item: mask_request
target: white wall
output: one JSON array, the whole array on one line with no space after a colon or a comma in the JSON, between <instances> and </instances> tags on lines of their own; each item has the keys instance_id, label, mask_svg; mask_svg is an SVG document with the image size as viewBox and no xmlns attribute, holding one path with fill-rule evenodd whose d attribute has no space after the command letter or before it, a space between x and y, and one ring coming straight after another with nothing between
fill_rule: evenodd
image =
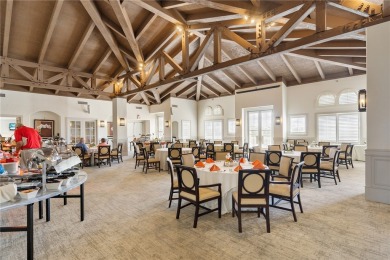
<instances>
[{"instance_id":1,"label":"white wall","mask_svg":"<svg viewBox=\"0 0 390 260\"><path fill-rule=\"evenodd\" d=\"M14 134L14 130L9 130L9 124L12 123L16 123L16 118L14 117L1 117L0 120L0 133L2 137L10 137Z\"/></svg>"},{"instance_id":2,"label":"white wall","mask_svg":"<svg viewBox=\"0 0 390 260\"><path fill-rule=\"evenodd\" d=\"M197 140L198 138L198 124L197 109L198 105L196 101L192 100L188 100L179 98L171 98L172 115L171 119L173 123L173 121L177 121L179 125L178 131L179 133L177 137L178 139L182 139L182 132L181 134L182 129L181 128L182 120L189 120L191 125L191 139L193 139ZM177 106L178 107L173 107L173 106Z\"/></svg>"},{"instance_id":3,"label":"white wall","mask_svg":"<svg viewBox=\"0 0 390 260\"><path fill-rule=\"evenodd\" d=\"M164 113L164 125L167 120L169 123L170 121L170 127L166 127L164 126L164 137L163 139L167 141L170 141L172 137L171 124L171 99L169 99L160 104L150 106L149 108L149 112L153 114L158 113Z\"/></svg>"},{"instance_id":4,"label":"white wall","mask_svg":"<svg viewBox=\"0 0 390 260\"><path fill-rule=\"evenodd\" d=\"M362 75L346 78L326 81L290 87L287 88L287 118L285 118L284 123L288 123L288 115L307 114L308 124L308 130L307 135L299 136L287 136L290 138L300 138L308 140L310 142L316 139L316 114L321 113L348 112L357 112L357 104L351 105L339 105L328 107L317 107L317 98L324 93L331 93L336 96L336 102L339 95L343 90L350 89L356 91L366 88L366 75ZM361 142L365 142L367 137L366 127L366 113L360 113L361 119L361 123L360 136Z\"/></svg>"}]
</instances>

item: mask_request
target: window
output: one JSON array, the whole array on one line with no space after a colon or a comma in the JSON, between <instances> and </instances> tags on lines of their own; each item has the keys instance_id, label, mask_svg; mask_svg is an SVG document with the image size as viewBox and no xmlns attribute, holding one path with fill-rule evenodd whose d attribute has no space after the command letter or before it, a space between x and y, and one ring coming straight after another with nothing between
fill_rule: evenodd
<instances>
[{"instance_id":1,"label":"window","mask_svg":"<svg viewBox=\"0 0 390 260\"><path fill-rule=\"evenodd\" d=\"M78 143L81 137L85 137L85 143L96 143L97 138L96 121L94 120L90 121L81 119L72 119L68 120L68 127L69 125L68 132L69 134L68 139L70 143Z\"/></svg>"},{"instance_id":2,"label":"window","mask_svg":"<svg viewBox=\"0 0 390 260\"><path fill-rule=\"evenodd\" d=\"M212 107L208 106L205 111L205 115L207 116L211 116L213 114L213 110Z\"/></svg>"},{"instance_id":3,"label":"window","mask_svg":"<svg viewBox=\"0 0 390 260\"><path fill-rule=\"evenodd\" d=\"M219 105L218 105L214 108L213 113L215 115L223 115L223 110L221 106Z\"/></svg>"},{"instance_id":4,"label":"window","mask_svg":"<svg viewBox=\"0 0 390 260\"><path fill-rule=\"evenodd\" d=\"M205 139L214 140L221 140L223 139L223 135L222 131L223 127L223 121L221 120L206 120L205 123Z\"/></svg>"},{"instance_id":5,"label":"window","mask_svg":"<svg viewBox=\"0 0 390 260\"><path fill-rule=\"evenodd\" d=\"M306 115L290 115L289 120L289 133L292 134L306 134L306 130L307 122L306 124L307 118L306 120Z\"/></svg>"},{"instance_id":6,"label":"window","mask_svg":"<svg viewBox=\"0 0 390 260\"><path fill-rule=\"evenodd\" d=\"M341 113L337 114L317 115L318 141L328 141L336 143L348 142L353 143L359 143L359 117L358 113Z\"/></svg>"},{"instance_id":7,"label":"window","mask_svg":"<svg viewBox=\"0 0 390 260\"><path fill-rule=\"evenodd\" d=\"M339 97L339 103L340 105L349 104L357 104L358 99L357 95L354 91L350 90L349 90L341 93Z\"/></svg>"},{"instance_id":8,"label":"window","mask_svg":"<svg viewBox=\"0 0 390 260\"><path fill-rule=\"evenodd\" d=\"M96 137L96 121L86 121L85 124L85 143L95 143Z\"/></svg>"},{"instance_id":9,"label":"window","mask_svg":"<svg viewBox=\"0 0 390 260\"><path fill-rule=\"evenodd\" d=\"M158 116L157 119L157 136L158 134L157 138L163 138L164 132L164 117L162 116Z\"/></svg>"},{"instance_id":10,"label":"window","mask_svg":"<svg viewBox=\"0 0 390 260\"><path fill-rule=\"evenodd\" d=\"M187 120L182 120L182 139L190 139L191 137L191 121Z\"/></svg>"},{"instance_id":11,"label":"window","mask_svg":"<svg viewBox=\"0 0 390 260\"><path fill-rule=\"evenodd\" d=\"M330 94L324 94L320 96L318 100L318 105L321 106L327 106L334 105L335 103L335 99L334 95Z\"/></svg>"},{"instance_id":12,"label":"window","mask_svg":"<svg viewBox=\"0 0 390 260\"><path fill-rule=\"evenodd\" d=\"M228 119L228 134L231 135L235 135L235 131L236 127L235 123L235 119Z\"/></svg>"}]
</instances>

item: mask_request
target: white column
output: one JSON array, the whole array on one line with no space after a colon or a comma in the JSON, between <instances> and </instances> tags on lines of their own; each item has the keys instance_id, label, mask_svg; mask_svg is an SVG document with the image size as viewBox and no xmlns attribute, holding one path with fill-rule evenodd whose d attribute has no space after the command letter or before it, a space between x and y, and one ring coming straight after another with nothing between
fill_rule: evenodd
<instances>
[{"instance_id":1,"label":"white column","mask_svg":"<svg viewBox=\"0 0 390 260\"><path fill-rule=\"evenodd\" d=\"M117 147L118 142L123 144L122 153L126 157L129 153L129 142L127 134L127 128L128 123L127 114L127 100L124 98L114 98L112 102L113 108L113 148ZM125 120L125 124L124 126L120 126L120 118L124 118Z\"/></svg>"},{"instance_id":2,"label":"white column","mask_svg":"<svg viewBox=\"0 0 390 260\"><path fill-rule=\"evenodd\" d=\"M390 21L367 29L367 139L366 162L366 199L379 202L390 204L390 101Z\"/></svg>"}]
</instances>

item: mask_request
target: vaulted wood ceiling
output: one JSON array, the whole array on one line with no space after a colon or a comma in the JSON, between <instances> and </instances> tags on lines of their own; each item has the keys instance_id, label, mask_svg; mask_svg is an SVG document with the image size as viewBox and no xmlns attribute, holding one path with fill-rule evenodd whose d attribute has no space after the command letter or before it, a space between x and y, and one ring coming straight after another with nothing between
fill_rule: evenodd
<instances>
[{"instance_id":1,"label":"vaulted wood ceiling","mask_svg":"<svg viewBox=\"0 0 390 260\"><path fill-rule=\"evenodd\" d=\"M1 32L0 42L1 56L1 89L85 98L109 100L117 96L128 98L128 102L151 104L161 103L172 96L198 100L233 94L240 89L282 81L288 86L362 74L366 73L366 43L365 28L389 20L390 7L383 0L319 1L250 0L244 1L191 0L173 1L138 0L79 0L34 1L20 0L0 0Z\"/></svg>"}]
</instances>

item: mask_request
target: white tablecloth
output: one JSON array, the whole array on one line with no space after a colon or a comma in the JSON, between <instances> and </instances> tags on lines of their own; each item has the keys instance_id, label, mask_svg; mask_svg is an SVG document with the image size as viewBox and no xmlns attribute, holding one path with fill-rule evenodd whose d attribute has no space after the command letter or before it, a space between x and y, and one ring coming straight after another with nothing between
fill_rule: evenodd
<instances>
[{"instance_id":1,"label":"white tablecloth","mask_svg":"<svg viewBox=\"0 0 390 260\"><path fill-rule=\"evenodd\" d=\"M166 170L168 170L168 166L166 162L166 161L168 157L168 148L160 148L156 150L155 158L160 160L160 165L161 169ZM182 154L187 154L192 153L192 148L182 148Z\"/></svg>"},{"instance_id":2,"label":"white tablecloth","mask_svg":"<svg viewBox=\"0 0 390 260\"><path fill-rule=\"evenodd\" d=\"M223 162L217 162L216 165L222 170L218 172L210 172L209 169L214 164L206 164L206 168L197 168L198 177L200 181L200 185L205 185L212 184L221 183L222 199L222 203L221 207L222 215L232 211L232 193L237 190L238 184L238 173L233 171L234 167L223 167ZM211 208L216 208L218 204L217 199L209 202L205 203L205 206ZM248 163L249 164L240 164L244 168L252 168L252 164Z\"/></svg>"},{"instance_id":3,"label":"white tablecloth","mask_svg":"<svg viewBox=\"0 0 390 260\"><path fill-rule=\"evenodd\" d=\"M365 161L365 150L367 149L367 145L354 145L352 153L352 159L358 161Z\"/></svg>"},{"instance_id":4,"label":"white tablecloth","mask_svg":"<svg viewBox=\"0 0 390 260\"><path fill-rule=\"evenodd\" d=\"M287 156L293 158L295 163L299 163L300 161L301 152L295 151L282 151L282 156Z\"/></svg>"}]
</instances>

